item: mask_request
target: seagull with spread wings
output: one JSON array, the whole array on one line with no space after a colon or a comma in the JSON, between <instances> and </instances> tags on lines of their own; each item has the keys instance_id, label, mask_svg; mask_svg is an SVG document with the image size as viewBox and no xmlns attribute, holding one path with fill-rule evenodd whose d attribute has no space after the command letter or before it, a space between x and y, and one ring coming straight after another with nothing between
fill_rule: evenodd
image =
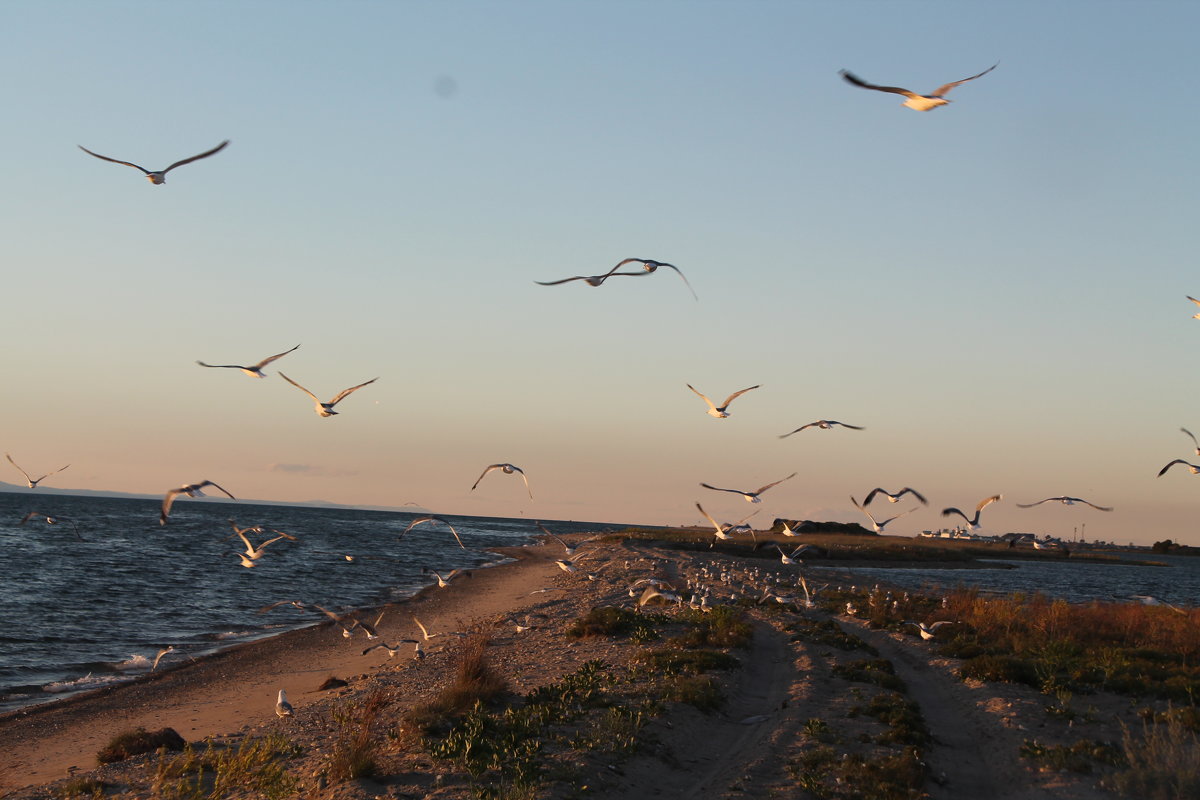
<instances>
[{"instance_id":1,"label":"seagull with spread wings","mask_svg":"<svg viewBox=\"0 0 1200 800\"><path fill-rule=\"evenodd\" d=\"M1186 466L1192 474L1200 474L1200 465L1193 464L1182 459L1175 459L1169 462L1158 472L1157 477L1160 477L1168 471L1174 464L1182 464Z\"/></svg>"},{"instance_id":2,"label":"seagull with spread wings","mask_svg":"<svg viewBox=\"0 0 1200 800\"><path fill-rule=\"evenodd\" d=\"M863 507L869 505L873 498L877 495L881 494L887 497L890 503L897 503L904 494L911 494L924 505L928 505L928 500L921 494L912 488L906 487L895 493L889 492L881 488L876 488L870 491L862 503Z\"/></svg>"},{"instance_id":3,"label":"seagull with spread wings","mask_svg":"<svg viewBox=\"0 0 1200 800\"><path fill-rule=\"evenodd\" d=\"M341 391L332 400L327 403L321 401L310 391L291 379L283 373L279 372L280 377L308 395L315 402L315 412L322 417L329 417L340 413L333 410L335 405L353 392L375 382L378 378L373 379Z\"/></svg>"},{"instance_id":4,"label":"seagull with spread wings","mask_svg":"<svg viewBox=\"0 0 1200 800\"><path fill-rule=\"evenodd\" d=\"M927 111L950 102L943 96L957 86L985 75L997 67L998 63L980 73L964 79L945 84L928 95L922 95L903 88L875 85L866 82L846 70L841 70L839 74L848 82L861 88L903 95L908 99L901 105L920 111Z\"/></svg>"},{"instance_id":5,"label":"seagull with spread wings","mask_svg":"<svg viewBox=\"0 0 1200 800\"><path fill-rule=\"evenodd\" d=\"M981 500L976 507L974 516L969 518L966 514L956 507L945 508L941 512L943 516L949 516L955 514L962 516L967 523L969 528L973 530L980 528L979 521L982 510L990 504L1002 499L1002 494L997 494Z\"/></svg>"},{"instance_id":6,"label":"seagull with spread wings","mask_svg":"<svg viewBox=\"0 0 1200 800\"><path fill-rule=\"evenodd\" d=\"M754 389L760 388L760 385L755 385L739 391L735 392L726 398L720 406L715 405L707 396L697 390L689 384L684 384L696 394L704 400L709 407L706 413L716 418L726 418L730 416L726 410L733 400L745 393Z\"/></svg>"},{"instance_id":7,"label":"seagull with spread wings","mask_svg":"<svg viewBox=\"0 0 1200 800\"><path fill-rule=\"evenodd\" d=\"M819 420L806 424L786 434L780 435L780 438L785 438L799 432L809 428L830 429L835 426L839 426L854 430L864 430L864 427L852 425L833 420Z\"/></svg>"},{"instance_id":8,"label":"seagull with spread wings","mask_svg":"<svg viewBox=\"0 0 1200 800\"><path fill-rule=\"evenodd\" d=\"M418 525L429 522L437 522L442 524L449 528L462 549L466 549L461 539L452 525L447 521L439 516L431 515L426 515L414 519L400 535L401 538Z\"/></svg>"},{"instance_id":9,"label":"seagull with spread wings","mask_svg":"<svg viewBox=\"0 0 1200 800\"><path fill-rule=\"evenodd\" d=\"M1059 502L1065 505L1072 505L1077 503L1081 503L1100 511L1111 512L1114 508L1100 506L1080 498L1064 496L1058 496L1044 499L1031 504L1015 504L1020 508L1030 508L1048 502Z\"/></svg>"},{"instance_id":10,"label":"seagull with spread wings","mask_svg":"<svg viewBox=\"0 0 1200 800\"><path fill-rule=\"evenodd\" d=\"M27 481L28 488L36 488L41 481L66 469L70 466L69 464L52 472L43 475L36 479L32 478L29 474L14 461L10 455L6 453L6 457L9 462L20 471Z\"/></svg>"},{"instance_id":11,"label":"seagull with spread wings","mask_svg":"<svg viewBox=\"0 0 1200 800\"><path fill-rule=\"evenodd\" d=\"M872 530L877 533L882 533L887 524L916 510L916 507L902 513L881 521L877 521L869 511L852 496L850 498L857 509L866 515L871 523Z\"/></svg>"},{"instance_id":12,"label":"seagull with spread wings","mask_svg":"<svg viewBox=\"0 0 1200 800\"><path fill-rule=\"evenodd\" d=\"M526 475L522 469L510 463L498 463L489 465L478 478L471 488L472 492L477 487L484 477L494 470L498 469L507 474L519 473L525 484L530 497L532 500L532 495Z\"/></svg>"},{"instance_id":13,"label":"seagull with spread wings","mask_svg":"<svg viewBox=\"0 0 1200 800\"><path fill-rule=\"evenodd\" d=\"M211 368L231 368L238 369L249 376L257 378L264 378L265 374L262 370L262 368L274 361L296 350L300 345L297 346L278 354L270 356L253 365L248 366L236 365L213 365L197 360L196 363L201 366Z\"/></svg>"},{"instance_id":14,"label":"seagull with spread wings","mask_svg":"<svg viewBox=\"0 0 1200 800\"><path fill-rule=\"evenodd\" d=\"M206 486L212 486L232 499L237 500L232 494L217 484L209 480L204 480L198 483L184 485L176 489L169 490L164 497L160 514L160 525L166 525L172 505L177 497L182 494L192 498L206 496L202 490Z\"/></svg>"},{"instance_id":15,"label":"seagull with spread wings","mask_svg":"<svg viewBox=\"0 0 1200 800\"><path fill-rule=\"evenodd\" d=\"M142 171L152 184L159 185L165 183L167 173L178 167L213 155L220 151L229 144L229 140L225 140L216 147L197 155L175 162L163 170L151 171L131 162L123 161L98 154L79 145L79 148L88 154L99 159L132 167Z\"/></svg>"},{"instance_id":16,"label":"seagull with spread wings","mask_svg":"<svg viewBox=\"0 0 1200 800\"><path fill-rule=\"evenodd\" d=\"M700 485L705 488L712 490L732 493L741 495L747 501L753 503L760 503L761 500L759 496L767 490L793 477L799 473L793 472L791 475L763 486L753 491L720 488L702 482Z\"/></svg>"}]
</instances>

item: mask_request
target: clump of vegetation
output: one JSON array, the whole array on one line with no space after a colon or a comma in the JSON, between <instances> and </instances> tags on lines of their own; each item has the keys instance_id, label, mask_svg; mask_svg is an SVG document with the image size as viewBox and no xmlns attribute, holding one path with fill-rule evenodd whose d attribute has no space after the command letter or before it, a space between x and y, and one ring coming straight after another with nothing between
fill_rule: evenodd
<instances>
[{"instance_id":1,"label":"clump of vegetation","mask_svg":"<svg viewBox=\"0 0 1200 800\"><path fill-rule=\"evenodd\" d=\"M507 692L507 681L490 666L486 652L488 641L483 638L475 638L464 648L458 665L454 682L447 686L430 702L414 706L404 717L405 724L425 735L448 728L453 722L455 717L460 716L480 703L486 704L492 702Z\"/></svg>"},{"instance_id":2,"label":"clump of vegetation","mask_svg":"<svg viewBox=\"0 0 1200 800\"><path fill-rule=\"evenodd\" d=\"M1091 773L1095 765L1120 765L1124 760L1119 749L1112 744L1093 740L1083 739L1071 745L1046 745L1034 740L1028 740L1020 747L1020 755L1038 763L1042 769L1061 771L1069 771L1086 774Z\"/></svg>"},{"instance_id":3,"label":"clump of vegetation","mask_svg":"<svg viewBox=\"0 0 1200 800\"><path fill-rule=\"evenodd\" d=\"M696 675L712 670L728 670L740 667L740 663L736 657L719 651L707 650L683 650L670 647L640 653L635 659L656 674L676 675L685 673Z\"/></svg>"},{"instance_id":4,"label":"clump of vegetation","mask_svg":"<svg viewBox=\"0 0 1200 800\"><path fill-rule=\"evenodd\" d=\"M873 759L857 753L841 755L831 747L821 746L806 753L787 767L803 790L822 800L848 800L852 798L876 798L880 800L919 800L928 796L923 790L928 774L928 768L915 746Z\"/></svg>"},{"instance_id":5,"label":"clump of vegetation","mask_svg":"<svg viewBox=\"0 0 1200 800\"><path fill-rule=\"evenodd\" d=\"M1112 787L1126 796L1143 798L1147 800L1185 800L1200 796L1200 743L1194 731L1187 728L1181 715L1170 715L1162 722L1153 722L1146 726L1141 738L1134 737L1127 728L1123 735L1122 750L1128 768L1112 776L1109 782Z\"/></svg>"},{"instance_id":6,"label":"clump of vegetation","mask_svg":"<svg viewBox=\"0 0 1200 800\"><path fill-rule=\"evenodd\" d=\"M880 658L855 661L845 664L839 664L832 667L833 674L851 681L874 684L883 688L898 692L907 691L904 682L895 675L894 668L890 661Z\"/></svg>"},{"instance_id":7,"label":"clump of vegetation","mask_svg":"<svg viewBox=\"0 0 1200 800\"><path fill-rule=\"evenodd\" d=\"M168 727L152 732L147 731L143 726L114 736L96 755L97 762L102 765L124 760L134 756L157 751L161 748L171 751L179 751L184 749L186 742L174 729Z\"/></svg>"},{"instance_id":8,"label":"clump of vegetation","mask_svg":"<svg viewBox=\"0 0 1200 800\"><path fill-rule=\"evenodd\" d=\"M726 648L746 648L750 646L753 636L753 627L745 618L743 613L730 606L718 606L708 612L694 611L684 617L684 622L689 626L686 631L672 640L685 648L719 647Z\"/></svg>"},{"instance_id":9,"label":"clump of vegetation","mask_svg":"<svg viewBox=\"0 0 1200 800\"><path fill-rule=\"evenodd\" d=\"M84 777L70 780L54 791L54 796L63 800L98 800L105 796L105 791L111 785L93 778Z\"/></svg>"},{"instance_id":10,"label":"clump of vegetation","mask_svg":"<svg viewBox=\"0 0 1200 800\"><path fill-rule=\"evenodd\" d=\"M572 741L561 729L587 716L590 728L593 717L617 733L615 742L604 749L611 753L629 752L636 747L638 732L648 713L648 707L614 711L618 706L617 700L606 690L617 680L606 671L601 661L591 661L554 684L541 687L527 694L521 704L492 711L479 702L452 725L447 733L426 738L425 743L433 757L455 761L471 776L475 793L480 798L532 796L546 776L539 759L546 743Z\"/></svg>"},{"instance_id":11,"label":"clump of vegetation","mask_svg":"<svg viewBox=\"0 0 1200 800\"><path fill-rule=\"evenodd\" d=\"M876 649L858 637L847 633L834 621L830 619L819 621L801 617L788 625L787 630L793 633L792 641L807 641L833 647L843 651L864 650L873 655L877 654Z\"/></svg>"},{"instance_id":12,"label":"clump of vegetation","mask_svg":"<svg viewBox=\"0 0 1200 800\"><path fill-rule=\"evenodd\" d=\"M1018 683L1036 687L1040 685L1040 680L1034 665L1027 660L1008 655L982 655L967 660L959 667L959 673L962 678L998 682Z\"/></svg>"},{"instance_id":13,"label":"clump of vegetation","mask_svg":"<svg viewBox=\"0 0 1200 800\"><path fill-rule=\"evenodd\" d=\"M156 772L153 789L155 798L162 800L216 800L251 791L268 800L282 800L295 794L298 788L296 779L287 772L284 761L299 754L299 749L283 736L276 734L268 737L244 740L236 747L221 747L210 742L202 754L188 744L180 755L160 758Z\"/></svg>"},{"instance_id":14,"label":"clump of vegetation","mask_svg":"<svg viewBox=\"0 0 1200 800\"><path fill-rule=\"evenodd\" d=\"M339 783L361 777L369 777L377 774L378 768L377 758L379 749L378 741L373 737L372 730L385 704L384 696L378 692L373 692L360 701L347 704L332 711L336 732L328 761L327 774L330 783Z\"/></svg>"},{"instance_id":15,"label":"clump of vegetation","mask_svg":"<svg viewBox=\"0 0 1200 800\"><path fill-rule=\"evenodd\" d=\"M873 696L866 706L851 709L850 716L864 715L872 717L887 725L888 729L874 740L879 744L897 744L924 745L930 741L930 735L917 705L898 692L886 692Z\"/></svg>"},{"instance_id":16,"label":"clump of vegetation","mask_svg":"<svg viewBox=\"0 0 1200 800\"><path fill-rule=\"evenodd\" d=\"M662 691L663 699L688 704L706 713L718 710L724 704L725 698L720 686L710 675L684 675L675 677L667 681Z\"/></svg>"},{"instance_id":17,"label":"clump of vegetation","mask_svg":"<svg viewBox=\"0 0 1200 800\"><path fill-rule=\"evenodd\" d=\"M570 638L580 638L594 636L628 637L637 642L651 641L659 638L659 632L655 626L667 620L660 615L648 615L613 606L593 607L588 613L575 621L565 634Z\"/></svg>"}]
</instances>

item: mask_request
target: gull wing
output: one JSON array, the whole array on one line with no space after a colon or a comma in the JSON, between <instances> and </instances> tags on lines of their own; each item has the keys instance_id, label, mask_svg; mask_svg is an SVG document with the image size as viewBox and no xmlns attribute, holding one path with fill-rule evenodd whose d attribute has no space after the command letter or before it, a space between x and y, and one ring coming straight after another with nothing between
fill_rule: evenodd
<instances>
[{"instance_id":1,"label":"gull wing","mask_svg":"<svg viewBox=\"0 0 1200 800\"><path fill-rule=\"evenodd\" d=\"M215 154L221 150L229 144L229 140L226 140L217 146L200 154L184 159L177 161L162 171L163 175L175 168Z\"/></svg>"},{"instance_id":2,"label":"gull wing","mask_svg":"<svg viewBox=\"0 0 1200 800\"><path fill-rule=\"evenodd\" d=\"M985 507L994 502L1001 500L1002 498L1002 494L997 494L981 500L976 507L976 512L981 512Z\"/></svg>"},{"instance_id":3,"label":"gull wing","mask_svg":"<svg viewBox=\"0 0 1200 800\"><path fill-rule=\"evenodd\" d=\"M299 343L298 345L286 351L266 358L254 365L254 368L259 369L276 360L292 352L300 346Z\"/></svg>"},{"instance_id":4,"label":"gull wing","mask_svg":"<svg viewBox=\"0 0 1200 800\"><path fill-rule=\"evenodd\" d=\"M975 79L984 75L995 69L999 62L998 62L982 72L967 78L945 84L934 91L931 96L937 97L941 97L952 89L961 84Z\"/></svg>"},{"instance_id":5,"label":"gull wing","mask_svg":"<svg viewBox=\"0 0 1200 800\"><path fill-rule=\"evenodd\" d=\"M972 521L966 515L966 514L956 507L942 509L941 516L949 516L956 514L960 516L965 520L969 522Z\"/></svg>"},{"instance_id":6,"label":"gull wing","mask_svg":"<svg viewBox=\"0 0 1200 800\"><path fill-rule=\"evenodd\" d=\"M849 497L856 508L867 516L876 527L881 527L870 512L852 496Z\"/></svg>"},{"instance_id":7,"label":"gull wing","mask_svg":"<svg viewBox=\"0 0 1200 800\"><path fill-rule=\"evenodd\" d=\"M211 365L201 361L197 359L196 363L201 366L205 367L214 368L228 368L247 369L249 368L241 365Z\"/></svg>"},{"instance_id":8,"label":"gull wing","mask_svg":"<svg viewBox=\"0 0 1200 800\"><path fill-rule=\"evenodd\" d=\"M1016 504L1017 507L1022 508L1030 508L1059 498L1048 498L1046 499L1029 504Z\"/></svg>"},{"instance_id":9,"label":"gull wing","mask_svg":"<svg viewBox=\"0 0 1200 800\"><path fill-rule=\"evenodd\" d=\"M793 472L792 474L784 478L768 484L756 490L753 494L760 494L773 487L793 477L799 473Z\"/></svg>"},{"instance_id":10,"label":"gull wing","mask_svg":"<svg viewBox=\"0 0 1200 800\"><path fill-rule=\"evenodd\" d=\"M868 83L862 80L848 71L843 69L839 73L846 81L861 88L899 94L909 97L917 97L920 96L909 90L898 87L881 86Z\"/></svg>"},{"instance_id":11,"label":"gull wing","mask_svg":"<svg viewBox=\"0 0 1200 800\"><path fill-rule=\"evenodd\" d=\"M329 404L331 406L335 405L351 393L378 380L378 377L355 386L343 390L334 397Z\"/></svg>"},{"instance_id":12,"label":"gull wing","mask_svg":"<svg viewBox=\"0 0 1200 800\"><path fill-rule=\"evenodd\" d=\"M724 408L728 406L735 398L751 390L760 388L760 385L755 385L739 391L735 392L724 400L721 407Z\"/></svg>"},{"instance_id":13,"label":"gull wing","mask_svg":"<svg viewBox=\"0 0 1200 800\"><path fill-rule=\"evenodd\" d=\"M16 463L11 457L12 456L6 453L6 457L8 461L22 473L26 478L28 482L33 482L33 480L26 471L18 465Z\"/></svg>"},{"instance_id":14,"label":"gull wing","mask_svg":"<svg viewBox=\"0 0 1200 800\"><path fill-rule=\"evenodd\" d=\"M849 429L860 430L866 429L862 426L859 426L847 424L839 421L833 420L826 421L831 425L838 425Z\"/></svg>"},{"instance_id":15,"label":"gull wing","mask_svg":"<svg viewBox=\"0 0 1200 800\"><path fill-rule=\"evenodd\" d=\"M321 402L313 393L291 379L280 371L278 374L286 381L297 388L304 392L318 404Z\"/></svg>"},{"instance_id":16,"label":"gull wing","mask_svg":"<svg viewBox=\"0 0 1200 800\"><path fill-rule=\"evenodd\" d=\"M917 499L924 505L928 505L927 499L920 493L909 487L905 487L895 496L898 498L906 493L912 494Z\"/></svg>"},{"instance_id":17,"label":"gull wing","mask_svg":"<svg viewBox=\"0 0 1200 800\"><path fill-rule=\"evenodd\" d=\"M697 501L696 506L700 512L720 534L724 532L716 521L703 509Z\"/></svg>"},{"instance_id":18,"label":"gull wing","mask_svg":"<svg viewBox=\"0 0 1200 800\"><path fill-rule=\"evenodd\" d=\"M1113 510L1113 507L1105 507L1094 504L1089 501L1078 498L1074 498L1077 502L1081 502L1095 509L1100 511L1109 512Z\"/></svg>"},{"instance_id":19,"label":"gull wing","mask_svg":"<svg viewBox=\"0 0 1200 800\"><path fill-rule=\"evenodd\" d=\"M715 411L717 407L713 403L707 396L695 389L689 384L684 384L696 394L703 399L710 408ZM726 404L729 402L727 399Z\"/></svg>"},{"instance_id":20,"label":"gull wing","mask_svg":"<svg viewBox=\"0 0 1200 800\"><path fill-rule=\"evenodd\" d=\"M781 435L779 438L785 438L789 436L802 431L809 428L819 425L819 422L814 422L803 425L789 433Z\"/></svg>"},{"instance_id":21,"label":"gull wing","mask_svg":"<svg viewBox=\"0 0 1200 800\"><path fill-rule=\"evenodd\" d=\"M219 485L209 480L205 480L196 485L192 488L200 488L206 486L211 486L215 488L226 495L231 499L237 500L232 494Z\"/></svg>"},{"instance_id":22,"label":"gull wing","mask_svg":"<svg viewBox=\"0 0 1200 800\"><path fill-rule=\"evenodd\" d=\"M90 155L99 159L115 163L132 167L137 169L149 176L150 171L134 163L107 157L91 151L79 145L77 145L81 150Z\"/></svg>"},{"instance_id":23,"label":"gull wing","mask_svg":"<svg viewBox=\"0 0 1200 800\"><path fill-rule=\"evenodd\" d=\"M502 468L504 464L492 464L487 467L472 486L470 490L474 490L485 476L493 470Z\"/></svg>"},{"instance_id":24,"label":"gull wing","mask_svg":"<svg viewBox=\"0 0 1200 800\"><path fill-rule=\"evenodd\" d=\"M740 490L732 489L728 489L717 487L701 482L700 485L705 488L713 490L738 494L744 496L751 493L744 492Z\"/></svg>"}]
</instances>

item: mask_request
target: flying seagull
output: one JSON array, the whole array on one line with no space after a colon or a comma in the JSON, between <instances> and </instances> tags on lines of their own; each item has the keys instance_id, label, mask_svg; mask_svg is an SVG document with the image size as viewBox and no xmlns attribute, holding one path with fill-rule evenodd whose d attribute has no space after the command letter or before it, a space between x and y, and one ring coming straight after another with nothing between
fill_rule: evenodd
<instances>
[{"instance_id":1,"label":"flying seagull","mask_svg":"<svg viewBox=\"0 0 1200 800\"><path fill-rule=\"evenodd\" d=\"M925 640L930 640L934 638L937 630L942 626L956 623L949 621L939 621L928 624L923 622L907 621L902 624L911 625L918 627L921 638Z\"/></svg>"},{"instance_id":2,"label":"flying seagull","mask_svg":"<svg viewBox=\"0 0 1200 800\"><path fill-rule=\"evenodd\" d=\"M1072 505L1076 503L1082 503L1100 511L1110 512L1114 509L1111 507L1103 507L1079 498L1063 496L1058 496L1044 499L1030 504L1015 504L1020 508L1030 508L1044 503L1057 501L1065 505Z\"/></svg>"},{"instance_id":3,"label":"flying seagull","mask_svg":"<svg viewBox=\"0 0 1200 800\"><path fill-rule=\"evenodd\" d=\"M257 378L264 378L265 374L262 370L266 365L297 349L300 345L298 345L286 351L266 358L256 364L250 366L232 365L213 365L197 360L196 363L201 366L212 368L233 368L238 369L247 375Z\"/></svg>"},{"instance_id":4,"label":"flying seagull","mask_svg":"<svg viewBox=\"0 0 1200 800\"><path fill-rule=\"evenodd\" d=\"M413 519L408 526L400 535L400 539L408 532L418 525L428 522L437 522L442 524L449 528L462 549L466 549L461 539L452 525L447 521L440 517L432 515L428 515Z\"/></svg>"},{"instance_id":5,"label":"flying seagull","mask_svg":"<svg viewBox=\"0 0 1200 800\"><path fill-rule=\"evenodd\" d=\"M725 411L731 402L739 396L751 390L760 388L760 384L735 392L726 398L720 406L716 406L707 396L697 390L689 384L684 384L705 401L709 408L706 413L716 418L726 418L730 415Z\"/></svg>"},{"instance_id":6,"label":"flying seagull","mask_svg":"<svg viewBox=\"0 0 1200 800\"><path fill-rule=\"evenodd\" d=\"M280 377L307 394L312 398L315 404L315 412L322 417L328 417L338 414L333 409L334 406L354 391L375 382L378 378L372 379L363 383L344 390L339 393L328 403L322 402L310 391L289 378L284 373L279 372Z\"/></svg>"},{"instance_id":7,"label":"flying seagull","mask_svg":"<svg viewBox=\"0 0 1200 800\"><path fill-rule=\"evenodd\" d=\"M1200 306L1200 300L1190 296L1187 296L1187 299ZM1192 316L1196 319L1200 319L1200 313L1197 313Z\"/></svg>"},{"instance_id":8,"label":"flying seagull","mask_svg":"<svg viewBox=\"0 0 1200 800\"><path fill-rule=\"evenodd\" d=\"M509 463L492 464L487 467L476 481L471 488L472 492L477 487L484 477L492 471L498 469L507 474L519 473L524 481L531 500L532 495L527 478L521 468Z\"/></svg>"},{"instance_id":9,"label":"flying seagull","mask_svg":"<svg viewBox=\"0 0 1200 800\"><path fill-rule=\"evenodd\" d=\"M687 286L693 295L694 299L698 300L698 297L684 275L675 265L650 259L636 258L627 258L618 263L614 270L613 274L631 274L629 273L616 273L615 270L628 263L636 262L641 263L644 272L640 274L647 274L655 272L660 267L667 267L675 271L681 278Z\"/></svg>"},{"instance_id":10,"label":"flying seagull","mask_svg":"<svg viewBox=\"0 0 1200 800\"><path fill-rule=\"evenodd\" d=\"M62 522L69 522L74 532L75 537L80 541L84 541L79 534L76 524L72 521L66 518L58 516L45 514L41 512L32 511L25 514L18 524L23 525L33 518L43 518L48 525L53 525Z\"/></svg>"},{"instance_id":11,"label":"flying seagull","mask_svg":"<svg viewBox=\"0 0 1200 800\"><path fill-rule=\"evenodd\" d=\"M226 140L214 148L198 155L175 162L165 169L158 171L151 171L133 163L104 156L91 151L79 145L79 148L90 155L103 160L136 168L144 173L151 183L159 186L165 182L167 173L175 168L212 155L220 151L230 143Z\"/></svg>"},{"instance_id":12,"label":"flying seagull","mask_svg":"<svg viewBox=\"0 0 1200 800\"><path fill-rule=\"evenodd\" d=\"M1200 474L1200 465L1192 464L1182 459L1175 459L1164 466L1159 472L1157 476L1160 477L1168 471L1174 464L1183 464L1188 467L1192 474Z\"/></svg>"},{"instance_id":13,"label":"flying seagull","mask_svg":"<svg viewBox=\"0 0 1200 800\"><path fill-rule=\"evenodd\" d=\"M214 482L205 480L198 483L185 485L175 489L169 490L164 497L160 517L160 525L166 524L172 506L177 496L183 493L189 497L201 497L206 496L202 490L205 486L212 486L232 499L236 499L233 495Z\"/></svg>"},{"instance_id":14,"label":"flying seagull","mask_svg":"<svg viewBox=\"0 0 1200 800\"><path fill-rule=\"evenodd\" d=\"M877 521L871 513L852 496L850 498L855 507L867 516L871 523L871 526L874 532L878 533L882 532L887 524L916 510L916 507L902 513L881 521Z\"/></svg>"},{"instance_id":15,"label":"flying seagull","mask_svg":"<svg viewBox=\"0 0 1200 800\"><path fill-rule=\"evenodd\" d=\"M1181 427L1181 431L1188 435L1192 439L1195 449L1195 454L1200 456L1200 441L1197 441L1195 435L1191 433L1188 429Z\"/></svg>"},{"instance_id":16,"label":"flying seagull","mask_svg":"<svg viewBox=\"0 0 1200 800\"><path fill-rule=\"evenodd\" d=\"M927 111L950 102L943 96L956 86L980 77L995 69L998 63L980 73L964 79L945 84L928 95L921 95L903 88L876 85L865 82L846 70L841 70L839 74L849 83L862 88L903 95L907 98L903 105L918 111Z\"/></svg>"},{"instance_id":17,"label":"flying seagull","mask_svg":"<svg viewBox=\"0 0 1200 800\"><path fill-rule=\"evenodd\" d=\"M968 518L965 513L959 509L954 507L946 508L941 512L943 516L949 516L953 514L957 514L965 519L970 529L978 529L981 511L987 506L992 503L1002 499L1002 495L998 494L981 500L976 507L973 518Z\"/></svg>"},{"instance_id":18,"label":"flying seagull","mask_svg":"<svg viewBox=\"0 0 1200 800\"><path fill-rule=\"evenodd\" d=\"M36 479L32 478L29 474L14 461L10 455L6 453L6 459L23 474L26 479L29 488L36 488L39 483L48 477L64 470L70 466L69 464L52 472L46 474Z\"/></svg>"},{"instance_id":19,"label":"flying seagull","mask_svg":"<svg viewBox=\"0 0 1200 800\"><path fill-rule=\"evenodd\" d=\"M851 425L834 420L819 420L806 424L786 434L781 435L779 438L784 438L809 428L830 429L834 426L839 426L855 430L861 430L866 429L860 426Z\"/></svg>"},{"instance_id":20,"label":"flying seagull","mask_svg":"<svg viewBox=\"0 0 1200 800\"><path fill-rule=\"evenodd\" d=\"M439 588L447 588L451 581L459 577L472 577L471 570L453 569L444 576L438 572L427 567L422 567L422 574L426 573L434 575L437 581Z\"/></svg>"},{"instance_id":21,"label":"flying seagull","mask_svg":"<svg viewBox=\"0 0 1200 800\"><path fill-rule=\"evenodd\" d=\"M729 492L739 494L750 503L761 503L759 495L769 489L793 477L798 473L794 472L792 474L784 478L761 487L753 491L749 491L719 488L702 482L700 485L705 488L717 491Z\"/></svg>"},{"instance_id":22,"label":"flying seagull","mask_svg":"<svg viewBox=\"0 0 1200 800\"><path fill-rule=\"evenodd\" d=\"M924 505L928 505L926 498L914 489L906 487L896 493L892 493L880 488L876 488L872 490L868 494L864 500L862 505L867 506L877 494L881 494L887 497L889 503L896 503L906 493L911 494Z\"/></svg>"},{"instance_id":23,"label":"flying seagull","mask_svg":"<svg viewBox=\"0 0 1200 800\"><path fill-rule=\"evenodd\" d=\"M295 537L278 530L272 530L272 532L280 535L265 541L257 546L253 546L245 534L249 532L261 534L266 532L260 525L248 528L239 528L233 520L229 520L236 534L245 545L243 564L248 560L252 562L262 557L267 546L282 539L296 541Z\"/></svg>"}]
</instances>

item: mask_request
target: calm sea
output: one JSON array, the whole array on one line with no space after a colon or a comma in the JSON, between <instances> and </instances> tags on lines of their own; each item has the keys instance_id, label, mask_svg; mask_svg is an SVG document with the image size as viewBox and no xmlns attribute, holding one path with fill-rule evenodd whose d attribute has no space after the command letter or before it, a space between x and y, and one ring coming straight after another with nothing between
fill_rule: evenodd
<instances>
[{"instance_id":1,"label":"calm sea","mask_svg":"<svg viewBox=\"0 0 1200 800\"><path fill-rule=\"evenodd\" d=\"M1128 560L1160 562L1166 566L1145 566L1132 564L1065 561L993 560L982 562L994 568L966 569L891 568L851 567L850 571L865 582L877 580L909 589L976 587L984 591L1000 593L1021 592L1027 594L1039 593L1073 602L1126 600L1135 595L1150 596L1177 606L1200 606L1200 558L1143 553L1108 553Z\"/></svg>"},{"instance_id":2,"label":"calm sea","mask_svg":"<svg viewBox=\"0 0 1200 800\"><path fill-rule=\"evenodd\" d=\"M398 540L416 514L392 512L176 500L168 526L157 524L161 501L0 492L0 542L5 558L0 595L0 712L146 674L158 650L171 645L179 651L166 657L174 661L315 622L312 616L287 607L260 616L256 609L279 600L302 600L336 611L367 607L410 596L431 582L422 566L444 573L452 568L476 568L502 560L489 547L523 545L538 533L531 520L440 515L453 525L469 549L460 549L447 527L425 522ZM235 552L244 548L227 521L231 516L243 527L260 524L298 537L272 544L254 568L243 568ZM612 524L542 521L554 533L608 530ZM64 518L54 526L35 518L23 526L17 523L30 510ZM83 541L77 541L70 522L74 522ZM248 534L255 545L264 537Z\"/></svg>"}]
</instances>

